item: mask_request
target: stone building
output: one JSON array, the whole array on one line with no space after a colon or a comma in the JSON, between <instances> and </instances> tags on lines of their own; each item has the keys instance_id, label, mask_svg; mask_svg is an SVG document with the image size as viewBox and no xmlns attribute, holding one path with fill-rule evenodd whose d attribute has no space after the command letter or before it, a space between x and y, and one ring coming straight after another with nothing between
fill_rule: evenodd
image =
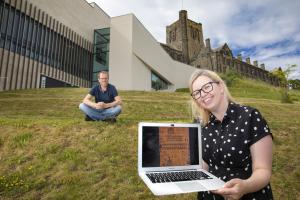
<instances>
[{"instance_id":1,"label":"stone building","mask_svg":"<svg viewBox=\"0 0 300 200\"><path fill-rule=\"evenodd\" d=\"M235 71L242 75L250 78L259 79L276 86L280 85L276 77L272 76L270 72L266 70L264 64L258 65L258 61L251 62L249 57L244 62L240 54L236 57L234 57L230 47L226 44L214 49L211 46L209 38L205 39L205 44L204 42L202 24L194 22L188 18L186 9L179 12L179 20L166 27L166 44L160 44L173 59L198 68L204 68L223 73L229 70Z\"/></svg>"}]
</instances>

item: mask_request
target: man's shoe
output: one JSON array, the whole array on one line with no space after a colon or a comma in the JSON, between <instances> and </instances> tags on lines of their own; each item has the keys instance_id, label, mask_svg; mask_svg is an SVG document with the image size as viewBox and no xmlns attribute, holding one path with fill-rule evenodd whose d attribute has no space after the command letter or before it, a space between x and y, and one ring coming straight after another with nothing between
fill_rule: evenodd
<instances>
[{"instance_id":1,"label":"man's shoe","mask_svg":"<svg viewBox=\"0 0 300 200\"><path fill-rule=\"evenodd\" d=\"M94 120L87 115L85 117L85 121L96 121Z\"/></svg>"},{"instance_id":2,"label":"man's shoe","mask_svg":"<svg viewBox=\"0 0 300 200\"><path fill-rule=\"evenodd\" d=\"M112 118L110 119L111 121L109 122L116 123L117 122L116 118Z\"/></svg>"}]
</instances>

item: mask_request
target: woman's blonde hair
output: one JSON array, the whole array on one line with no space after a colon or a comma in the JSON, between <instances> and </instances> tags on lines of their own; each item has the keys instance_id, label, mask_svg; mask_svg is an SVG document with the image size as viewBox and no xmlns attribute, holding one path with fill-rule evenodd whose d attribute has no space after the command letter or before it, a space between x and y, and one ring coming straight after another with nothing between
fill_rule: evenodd
<instances>
[{"instance_id":1,"label":"woman's blonde hair","mask_svg":"<svg viewBox=\"0 0 300 200\"><path fill-rule=\"evenodd\" d=\"M204 69L198 69L200 70L196 70L191 76L189 83L189 88L191 93L193 92L193 88L192 87L194 82L197 78L201 76L205 76L215 81L224 86L224 93L228 100L228 101L233 102L234 102L234 100L229 91L226 85L223 80L222 80L218 74L212 71ZM208 123L210 114L210 111L205 109L198 104L196 100L192 98L191 103L191 107L193 116L197 119L200 119L201 121L202 126L204 126Z\"/></svg>"}]
</instances>

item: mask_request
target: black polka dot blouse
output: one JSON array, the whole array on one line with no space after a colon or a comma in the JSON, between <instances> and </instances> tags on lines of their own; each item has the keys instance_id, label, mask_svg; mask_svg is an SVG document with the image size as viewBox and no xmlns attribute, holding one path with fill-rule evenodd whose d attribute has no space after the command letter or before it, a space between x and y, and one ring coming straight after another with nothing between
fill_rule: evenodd
<instances>
[{"instance_id":1,"label":"black polka dot blouse","mask_svg":"<svg viewBox=\"0 0 300 200\"><path fill-rule=\"evenodd\" d=\"M208 124L202 128L202 153L203 159L209 166L209 171L213 174L226 182L234 178L246 179L250 177L252 173L252 160L250 150L250 146L258 141L262 138L268 135L271 135L270 130L266 122L258 110L247 106L244 106L233 103L229 103L228 108L222 121L217 120L214 115L210 114L210 119ZM273 199L272 191L269 183L266 187L254 193L244 195L241 200L269 200ZM198 194L198 199L209 200L223 200L221 196L213 194L209 192L202 192Z\"/></svg>"}]
</instances>

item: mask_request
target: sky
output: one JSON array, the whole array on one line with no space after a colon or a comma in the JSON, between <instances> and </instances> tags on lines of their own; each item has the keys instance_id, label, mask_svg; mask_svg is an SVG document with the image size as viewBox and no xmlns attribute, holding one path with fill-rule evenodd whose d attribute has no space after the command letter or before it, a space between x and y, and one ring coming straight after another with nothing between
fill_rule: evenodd
<instances>
[{"instance_id":1,"label":"sky","mask_svg":"<svg viewBox=\"0 0 300 200\"><path fill-rule=\"evenodd\" d=\"M208 0L116 0L86 0L89 2L95 2L111 17L133 13L158 42L166 43L166 26L171 24L177 20L179 16L179 10L187 10L189 19L198 22L202 23L204 39L210 38L212 48L216 48L225 43L229 45L235 57L241 52L244 61L247 57L251 57L251 62L258 60L259 65L265 63L266 69L270 71L279 66L283 69L290 65L297 65L296 70L289 77L289 79L300 79L300 0Z\"/></svg>"}]
</instances>

